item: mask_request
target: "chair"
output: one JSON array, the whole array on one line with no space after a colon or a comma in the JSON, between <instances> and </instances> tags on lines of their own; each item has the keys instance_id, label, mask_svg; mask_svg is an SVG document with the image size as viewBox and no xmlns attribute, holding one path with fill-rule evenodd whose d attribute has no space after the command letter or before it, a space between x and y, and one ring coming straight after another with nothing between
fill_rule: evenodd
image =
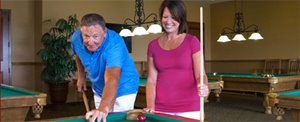
<instances>
[{"instance_id":1,"label":"chair","mask_svg":"<svg viewBox=\"0 0 300 122\"><path fill-rule=\"evenodd\" d=\"M281 60L279 59L267 59L266 61L265 59L264 73L279 74L281 74Z\"/></svg>"},{"instance_id":2,"label":"chair","mask_svg":"<svg viewBox=\"0 0 300 122\"><path fill-rule=\"evenodd\" d=\"M288 63L288 69L287 73L290 74L300 74L300 60L294 59L290 59Z\"/></svg>"},{"instance_id":3,"label":"chair","mask_svg":"<svg viewBox=\"0 0 300 122\"><path fill-rule=\"evenodd\" d=\"M148 75L147 70L147 61L142 61L141 64L141 76L146 77Z\"/></svg>"},{"instance_id":4,"label":"chair","mask_svg":"<svg viewBox=\"0 0 300 122\"><path fill-rule=\"evenodd\" d=\"M134 64L135 62L135 67L136 67L138 72L140 76L145 77L147 76L147 61L135 61Z\"/></svg>"},{"instance_id":5,"label":"chair","mask_svg":"<svg viewBox=\"0 0 300 122\"><path fill-rule=\"evenodd\" d=\"M288 63L288 69L287 73L290 74L300 74L300 59L290 59ZM296 87L298 89L300 89L300 81L298 81Z\"/></svg>"}]
</instances>

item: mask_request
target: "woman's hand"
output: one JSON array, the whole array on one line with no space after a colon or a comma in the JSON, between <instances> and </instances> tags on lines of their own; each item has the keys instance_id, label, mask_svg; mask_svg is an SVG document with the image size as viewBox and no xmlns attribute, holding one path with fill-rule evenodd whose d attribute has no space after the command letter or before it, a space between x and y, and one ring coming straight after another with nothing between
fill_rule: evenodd
<instances>
[{"instance_id":1,"label":"woman's hand","mask_svg":"<svg viewBox=\"0 0 300 122\"><path fill-rule=\"evenodd\" d=\"M207 85L205 84L202 85L202 87L199 83L197 86L198 94L200 97L207 97L209 94L209 89Z\"/></svg>"},{"instance_id":2,"label":"woman's hand","mask_svg":"<svg viewBox=\"0 0 300 122\"><path fill-rule=\"evenodd\" d=\"M149 107L145 108L144 107L143 111L149 113L154 113L154 108L147 108Z\"/></svg>"}]
</instances>

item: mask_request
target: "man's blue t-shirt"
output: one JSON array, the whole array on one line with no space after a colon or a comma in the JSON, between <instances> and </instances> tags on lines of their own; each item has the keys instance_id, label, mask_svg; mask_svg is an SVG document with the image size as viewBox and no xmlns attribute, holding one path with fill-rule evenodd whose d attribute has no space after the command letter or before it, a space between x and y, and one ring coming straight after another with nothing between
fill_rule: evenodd
<instances>
[{"instance_id":1,"label":"man's blue t-shirt","mask_svg":"<svg viewBox=\"0 0 300 122\"><path fill-rule=\"evenodd\" d=\"M97 95L102 96L103 89L105 84L104 77L105 69L113 67L121 67L121 74L118 88L117 97L130 94L137 93L138 87L139 77L136 69L132 59L129 53L122 37L121 37L115 32L111 30L107 29L107 34L104 40L99 48L93 53L88 50L84 45L80 28L73 33L72 38L72 45L73 53L79 57L83 65L87 72L87 76L92 83L92 87L94 91L95 91Z\"/></svg>"}]
</instances>

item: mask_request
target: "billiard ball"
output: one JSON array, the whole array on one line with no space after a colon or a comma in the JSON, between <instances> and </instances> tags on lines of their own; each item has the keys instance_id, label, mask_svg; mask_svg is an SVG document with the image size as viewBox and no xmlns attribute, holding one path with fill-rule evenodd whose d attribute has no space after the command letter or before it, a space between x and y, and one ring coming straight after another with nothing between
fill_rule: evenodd
<instances>
[{"instance_id":1,"label":"billiard ball","mask_svg":"<svg viewBox=\"0 0 300 122\"><path fill-rule=\"evenodd\" d=\"M264 74L263 77L268 77L266 78L273 77L273 75L271 74Z\"/></svg>"},{"instance_id":2,"label":"billiard ball","mask_svg":"<svg viewBox=\"0 0 300 122\"><path fill-rule=\"evenodd\" d=\"M272 74L268 74L267 77L273 77L273 75Z\"/></svg>"},{"instance_id":3,"label":"billiard ball","mask_svg":"<svg viewBox=\"0 0 300 122\"><path fill-rule=\"evenodd\" d=\"M141 113L137 116L138 122L146 122L146 116L142 113Z\"/></svg>"}]
</instances>

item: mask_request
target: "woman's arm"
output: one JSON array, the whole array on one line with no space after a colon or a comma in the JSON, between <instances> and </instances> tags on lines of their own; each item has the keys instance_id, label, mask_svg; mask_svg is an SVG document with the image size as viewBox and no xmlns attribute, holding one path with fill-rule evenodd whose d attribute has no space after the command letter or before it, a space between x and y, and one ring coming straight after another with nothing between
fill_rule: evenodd
<instances>
[{"instance_id":1,"label":"woman's arm","mask_svg":"<svg viewBox=\"0 0 300 122\"><path fill-rule=\"evenodd\" d=\"M192 55L193 61L194 74L196 81L197 79L197 84L200 84L200 70L203 69L204 71L203 70L204 84L206 84L207 86L208 82L208 81L205 70L204 69L206 68L201 68L200 65L200 51L197 52Z\"/></svg>"},{"instance_id":2,"label":"woman's arm","mask_svg":"<svg viewBox=\"0 0 300 122\"><path fill-rule=\"evenodd\" d=\"M209 92L208 85L208 80L205 70L204 69L206 68L202 68L200 64L200 54L201 54L199 50L198 52L197 52L192 55L193 61L194 75L197 82L198 94L203 97L208 96ZM200 71L203 70L204 70L203 73L204 80L203 82L203 86L200 86Z\"/></svg>"},{"instance_id":3,"label":"woman's arm","mask_svg":"<svg viewBox=\"0 0 300 122\"><path fill-rule=\"evenodd\" d=\"M156 88L157 78L157 71L154 64L153 59L152 57L148 57L148 76L146 84L146 96L147 108L145 109L149 109L145 111L149 112L153 112L155 107Z\"/></svg>"}]
</instances>

